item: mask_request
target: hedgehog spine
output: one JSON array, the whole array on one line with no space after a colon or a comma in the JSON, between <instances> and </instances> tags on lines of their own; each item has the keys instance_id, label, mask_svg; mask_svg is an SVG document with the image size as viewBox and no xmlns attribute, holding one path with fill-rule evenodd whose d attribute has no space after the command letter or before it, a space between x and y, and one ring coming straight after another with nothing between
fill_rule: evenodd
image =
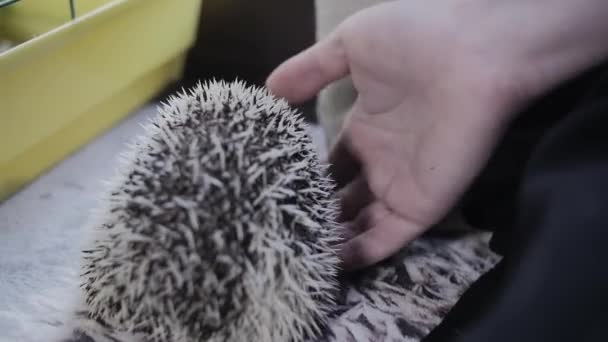
<instances>
[{"instance_id":1,"label":"hedgehog spine","mask_svg":"<svg viewBox=\"0 0 608 342\"><path fill-rule=\"evenodd\" d=\"M94 225L97 234L85 256L83 288L90 315L122 330L145 333L154 341L197 341L201 338L217 341L239 341L243 339L265 341L301 340L320 333L320 323L325 320L333 302L338 261L333 248L338 241L333 184L318 159L302 118L283 100L275 98L264 88L247 87L243 82L227 83L213 81L173 97L159 109L159 115L146 126L146 134L138 138L123 157L121 171L110 186Z\"/></svg>"}]
</instances>

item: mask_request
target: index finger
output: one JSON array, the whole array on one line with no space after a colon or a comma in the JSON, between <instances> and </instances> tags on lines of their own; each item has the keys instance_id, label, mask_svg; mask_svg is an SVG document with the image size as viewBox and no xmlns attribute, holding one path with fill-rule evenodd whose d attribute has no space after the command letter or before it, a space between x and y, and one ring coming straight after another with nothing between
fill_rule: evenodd
<instances>
[{"instance_id":1,"label":"index finger","mask_svg":"<svg viewBox=\"0 0 608 342\"><path fill-rule=\"evenodd\" d=\"M344 77L348 74L348 64L345 52L340 35L339 30L336 30L326 38L320 41L311 47L297 55L289 59L283 63L273 71L266 81L266 85L272 93L278 96L283 97L288 101L294 103L300 103L309 99L315 95L323 88L330 83Z\"/></svg>"}]
</instances>

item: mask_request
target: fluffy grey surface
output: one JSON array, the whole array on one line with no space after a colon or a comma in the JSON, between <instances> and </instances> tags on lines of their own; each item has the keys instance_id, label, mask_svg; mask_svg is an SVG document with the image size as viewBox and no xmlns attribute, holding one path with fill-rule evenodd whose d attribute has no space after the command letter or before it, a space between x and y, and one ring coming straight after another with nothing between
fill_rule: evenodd
<instances>
[{"instance_id":1,"label":"fluffy grey surface","mask_svg":"<svg viewBox=\"0 0 608 342\"><path fill-rule=\"evenodd\" d=\"M80 252L85 237L84 228L92 208L96 206L100 192L103 188L102 180L111 177L116 167L116 156L135 135L142 132L140 124L157 111L153 105L139 110L129 118L66 159L18 193L0 204L0 342L56 342L66 330L65 324L70 318L77 303L79 290Z\"/></svg>"}]
</instances>

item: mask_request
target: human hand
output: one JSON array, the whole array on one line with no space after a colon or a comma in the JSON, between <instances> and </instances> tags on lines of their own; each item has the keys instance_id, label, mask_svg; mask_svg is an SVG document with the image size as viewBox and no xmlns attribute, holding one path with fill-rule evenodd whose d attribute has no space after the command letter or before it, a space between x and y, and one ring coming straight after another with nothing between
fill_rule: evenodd
<instances>
[{"instance_id":1,"label":"human hand","mask_svg":"<svg viewBox=\"0 0 608 342\"><path fill-rule=\"evenodd\" d=\"M359 95L347 117L340 136L330 155L331 171L341 189L342 209L341 218L349 229L341 254L346 268L351 269L367 266L388 257L441 219L456 202L483 166L516 108L573 72L584 59L567 58L555 48L547 25L523 24L520 20L534 18L534 7L523 10L529 1L516 1L504 3L484 0L428 2L419 0L405 0L386 3L362 11L343 22L329 37L286 62L269 77L266 85L276 94L294 103L308 99L329 83L350 74Z\"/></svg>"}]
</instances>

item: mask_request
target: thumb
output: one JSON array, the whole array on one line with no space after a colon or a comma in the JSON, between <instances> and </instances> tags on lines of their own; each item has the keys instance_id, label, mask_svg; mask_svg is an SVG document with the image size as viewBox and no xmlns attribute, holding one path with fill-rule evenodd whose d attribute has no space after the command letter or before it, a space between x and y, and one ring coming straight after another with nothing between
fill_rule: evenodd
<instances>
[{"instance_id":1,"label":"thumb","mask_svg":"<svg viewBox=\"0 0 608 342\"><path fill-rule=\"evenodd\" d=\"M307 100L313 97L324 87L330 83L343 77L348 74L348 63L340 35L340 30L337 29L327 37L306 50L289 59L283 63L273 71L266 81L266 85L272 93L293 103L299 103Z\"/></svg>"}]
</instances>

